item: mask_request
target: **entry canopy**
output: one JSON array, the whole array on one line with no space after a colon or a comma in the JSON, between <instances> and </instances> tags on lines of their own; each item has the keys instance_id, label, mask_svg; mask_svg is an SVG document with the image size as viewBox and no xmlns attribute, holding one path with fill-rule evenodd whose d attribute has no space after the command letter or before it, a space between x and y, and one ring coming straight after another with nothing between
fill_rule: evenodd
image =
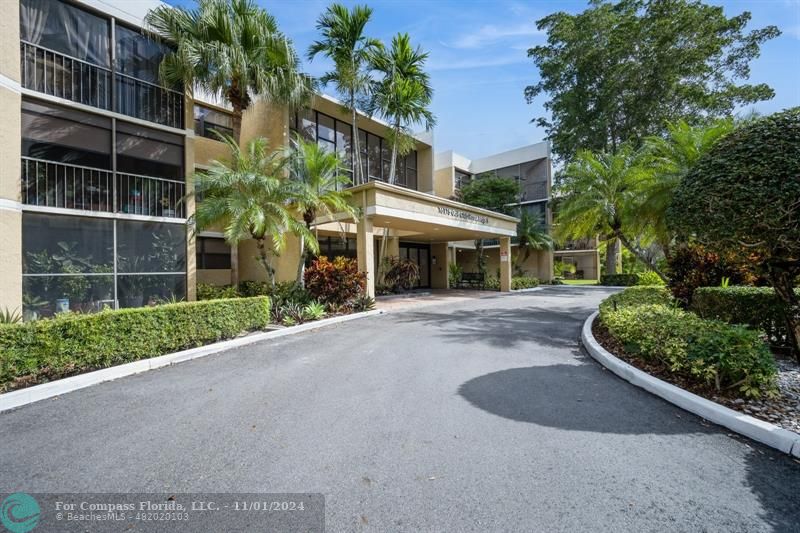
<instances>
[{"instance_id":1,"label":"entry canopy","mask_svg":"<svg viewBox=\"0 0 800 533\"><path fill-rule=\"evenodd\" d=\"M455 201L381 182L374 181L348 189L352 194L349 203L365 216L372 220L373 226L390 229L394 235L424 242L444 242L516 236L517 218L463 204ZM341 230L340 224L353 221L341 216L336 224L333 220L319 220L319 229ZM354 227L345 229L346 232L355 231Z\"/></svg>"}]
</instances>

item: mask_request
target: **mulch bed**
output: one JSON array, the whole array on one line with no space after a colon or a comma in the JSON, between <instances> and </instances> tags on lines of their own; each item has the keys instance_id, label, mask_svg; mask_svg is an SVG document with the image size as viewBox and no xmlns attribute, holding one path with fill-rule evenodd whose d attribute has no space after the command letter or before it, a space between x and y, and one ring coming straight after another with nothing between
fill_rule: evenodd
<instances>
[{"instance_id":1,"label":"mulch bed","mask_svg":"<svg viewBox=\"0 0 800 533\"><path fill-rule=\"evenodd\" d=\"M778 359L779 375L779 396L773 399L745 400L738 397L736 389L718 391L711 385L699 384L688 377L671 372L667 366L657 361L645 361L626 352L623 345L610 335L597 317L592 325L592 332L596 340L608 351L627 363L657 378L717 403L792 431L800 433L800 365L784 359Z\"/></svg>"}]
</instances>

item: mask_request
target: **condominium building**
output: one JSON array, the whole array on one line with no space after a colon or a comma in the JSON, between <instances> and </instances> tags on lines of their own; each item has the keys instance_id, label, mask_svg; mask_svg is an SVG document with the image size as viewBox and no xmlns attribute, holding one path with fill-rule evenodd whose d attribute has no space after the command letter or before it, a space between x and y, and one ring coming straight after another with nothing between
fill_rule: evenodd
<instances>
[{"instance_id":1,"label":"condominium building","mask_svg":"<svg viewBox=\"0 0 800 533\"><path fill-rule=\"evenodd\" d=\"M218 102L189 99L188 92L161 86L157 69L168 45L148 38L141 30L143 16L160 2L148 0L115 4L101 0L22 0L8 3L0 25L0 221L4 245L0 263L0 308L23 309L28 318L69 310L82 312L146 305L172 298L194 300L197 282L228 284L233 277L243 280L265 280L252 240L230 247L219 231L189 227L194 208L192 173L228 156L227 147L210 132L231 132L232 115ZM542 144L467 164L453 164L449 173L435 165L432 135L416 135L414 151L398 160L395 184L387 183L391 159L388 124L362 114L355 133L349 115L335 99L319 94L307 109L289 110L258 100L243 114L240 143L263 135L275 150L287 146L293 135L300 135L340 154L352 175L354 133L360 141L363 183L350 183L350 201L360 214L354 220L343 215L316 222L322 254L356 257L368 280L368 293L374 294L378 247L385 238L388 255L411 259L420 265L420 287L447 288L449 262L458 261L470 270L469 245L476 239L495 239L496 269L504 291L510 289L512 240L518 219L458 202L459 171L472 176L491 169L512 173L524 186L520 207L546 218L550 186L549 150ZM290 236L286 250L274 260L278 280L294 280L300 255L298 240ZM537 255L529 273L549 280L552 258Z\"/></svg>"}]
</instances>

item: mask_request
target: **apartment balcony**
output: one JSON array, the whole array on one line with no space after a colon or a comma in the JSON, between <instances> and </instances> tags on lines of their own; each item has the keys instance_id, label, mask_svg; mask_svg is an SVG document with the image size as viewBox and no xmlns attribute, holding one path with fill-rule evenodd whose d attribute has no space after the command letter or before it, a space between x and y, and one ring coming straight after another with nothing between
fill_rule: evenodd
<instances>
[{"instance_id":1,"label":"apartment balcony","mask_svg":"<svg viewBox=\"0 0 800 533\"><path fill-rule=\"evenodd\" d=\"M185 194L185 182L149 176L143 176L26 157L22 157L22 204L40 207L50 207L97 212L116 213L173 218L185 218L185 207L182 201Z\"/></svg>"},{"instance_id":2,"label":"apartment balcony","mask_svg":"<svg viewBox=\"0 0 800 533\"><path fill-rule=\"evenodd\" d=\"M523 182L521 188L521 202L526 202L538 200L546 200L548 197L548 185L547 181L540 181L528 183Z\"/></svg>"},{"instance_id":3,"label":"apartment balcony","mask_svg":"<svg viewBox=\"0 0 800 533\"><path fill-rule=\"evenodd\" d=\"M592 250L596 250L598 246L597 239L595 238L581 238L583 239L569 240L562 243L556 244L555 251L571 251Z\"/></svg>"},{"instance_id":4,"label":"apartment balcony","mask_svg":"<svg viewBox=\"0 0 800 533\"><path fill-rule=\"evenodd\" d=\"M184 95L180 92L138 79L32 43L21 41L21 66L22 84L24 88L103 110L112 111L136 118L179 129L183 129L184 107Z\"/></svg>"}]
</instances>

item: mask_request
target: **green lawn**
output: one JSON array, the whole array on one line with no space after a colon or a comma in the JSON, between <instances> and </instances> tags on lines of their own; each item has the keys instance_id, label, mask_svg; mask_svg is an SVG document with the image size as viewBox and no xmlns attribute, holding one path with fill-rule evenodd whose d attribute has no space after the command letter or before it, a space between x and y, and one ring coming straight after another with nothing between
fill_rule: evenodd
<instances>
[{"instance_id":1,"label":"green lawn","mask_svg":"<svg viewBox=\"0 0 800 533\"><path fill-rule=\"evenodd\" d=\"M597 285L599 280L590 279L586 280L580 279L576 279L574 280L562 280L565 285Z\"/></svg>"}]
</instances>

